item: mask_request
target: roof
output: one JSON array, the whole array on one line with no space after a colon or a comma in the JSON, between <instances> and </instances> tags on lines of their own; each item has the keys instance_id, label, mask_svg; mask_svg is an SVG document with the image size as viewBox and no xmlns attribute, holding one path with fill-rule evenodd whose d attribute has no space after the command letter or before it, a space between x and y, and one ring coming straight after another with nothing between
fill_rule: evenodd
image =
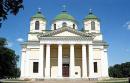
<instances>
[{"instance_id":1,"label":"roof","mask_svg":"<svg viewBox=\"0 0 130 83\"><path fill-rule=\"evenodd\" d=\"M91 20L92 19L99 20L99 19L96 15L95 16L91 10L90 10L89 14L86 16L84 20Z\"/></svg>"},{"instance_id":2,"label":"roof","mask_svg":"<svg viewBox=\"0 0 130 83\"><path fill-rule=\"evenodd\" d=\"M54 21L59 20L68 20L75 21L75 18L66 11L62 11L61 13L57 15L54 19Z\"/></svg>"},{"instance_id":3,"label":"roof","mask_svg":"<svg viewBox=\"0 0 130 83\"><path fill-rule=\"evenodd\" d=\"M33 19L38 18L44 20L45 20L45 18L39 10L35 15L30 18Z\"/></svg>"}]
</instances>

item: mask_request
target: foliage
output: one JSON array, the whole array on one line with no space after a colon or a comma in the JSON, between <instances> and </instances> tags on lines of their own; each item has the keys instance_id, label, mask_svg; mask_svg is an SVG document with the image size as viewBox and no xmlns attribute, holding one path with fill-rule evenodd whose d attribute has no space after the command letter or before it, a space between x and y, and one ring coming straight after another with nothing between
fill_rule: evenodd
<instances>
[{"instance_id":1,"label":"foliage","mask_svg":"<svg viewBox=\"0 0 130 83\"><path fill-rule=\"evenodd\" d=\"M119 77L117 78L126 77L130 77L130 62L125 62L127 63L117 64L112 67L109 67L109 76L112 77Z\"/></svg>"},{"instance_id":2,"label":"foliage","mask_svg":"<svg viewBox=\"0 0 130 83\"><path fill-rule=\"evenodd\" d=\"M15 54L15 51L11 49L6 47L6 39L2 38L0 38L0 78L11 78L19 76L17 75L19 71L19 69L17 67L17 62L19 57Z\"/></svg>"},{"instance_id":3,"label":"foliage","mask_svg":"<svg viewBox=\"0 0 130 83\"><path fill-rule=\"evenodd\" d=\"M22 7L23 9L23 0L0 0L0 22L3 20L7 19L7 15L10 13L14 15L16 15L19 11ZM0 26L1 28L1 23Z\"/></svg>"}]
</instances>

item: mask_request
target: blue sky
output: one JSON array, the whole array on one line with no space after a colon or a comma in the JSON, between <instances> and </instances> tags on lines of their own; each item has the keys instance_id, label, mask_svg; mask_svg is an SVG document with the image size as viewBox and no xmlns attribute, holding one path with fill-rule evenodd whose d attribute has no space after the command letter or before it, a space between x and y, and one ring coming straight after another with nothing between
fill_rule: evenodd
<instances>
[{"instance_id":1,"label":"blue sky","mask_svg":"<svg viewBox=\"0 0 130 83\"><path fill-rule=\"evenodd\" d=\"M130 17L130 4L129 6L130 0L24 0L24 10L21 10L17 16L9 15L7 20L3 22L2 27L0 30L0 37L4 37L7 38L9 44L8 46L16 51L16 54L21 55L21 49L20 44L23 40L26 41L27 39L27 35L29 31L29 29L30 17L35 14L38 8L40 7L43 14L47 20L48 21L48 25L47 29L50 29L50 25L54 17L62 11L63 9L62 5L66 5L66 9L71 15L75 17L75 18L78 22L78 25L80 29L83 27L82 21L84 17L88 14L90 8L93 10L94 14L98 16L100 18L101 22L101 28L104 38L104 40L108 42L109 45L108 52L109 66L116 64L119 64L125 62L130 61Z\"/></svg>"}]
</instances>

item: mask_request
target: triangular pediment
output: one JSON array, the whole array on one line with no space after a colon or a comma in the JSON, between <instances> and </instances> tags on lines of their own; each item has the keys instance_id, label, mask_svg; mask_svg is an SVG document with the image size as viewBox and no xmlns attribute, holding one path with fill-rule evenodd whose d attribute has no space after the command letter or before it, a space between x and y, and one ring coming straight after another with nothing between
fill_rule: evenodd
<instances>
[{"instance_id":1,"label":"triangular pediment","mask_svg":"<svg viewBox=\"0 0 130 83\"><path fill-rule=\"evenodd\" d=\"M81 36L74 33L68 31L64 31L64 32L59 33L52 36Z\"/></svg>"},{"instance_id":2,"label":"triangular pediment","mask_svg":"<svg viewBox=\"0 0 130 83\"><path fill-rule=\"evenodd\" d=\"M48 32L40 34L40 35L37 36L41 37L45 37L58 36L78 36L89 37L93 37L93 34L89 33L82 32L71 28L69 27L62 27L64 28L59 28L59 29Z\"/></svg>"}]
</instances>

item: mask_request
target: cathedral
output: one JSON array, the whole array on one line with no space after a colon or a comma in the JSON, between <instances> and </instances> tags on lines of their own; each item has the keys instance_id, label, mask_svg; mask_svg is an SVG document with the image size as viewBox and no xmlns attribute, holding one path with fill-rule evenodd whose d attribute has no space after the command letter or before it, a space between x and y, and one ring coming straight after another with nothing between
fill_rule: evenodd
<instances>
[{"instance_id":1,"label":"cathedral","mask_svg":"<svg viewBox=\"0 0 130 83\"><path fill-rule=\"evenodd\" d=\"M20 77L24 79L26 78L35 79L62 79L66 78L71 79L104 79L109 77L108 72L108 63L107 52L108 44L104 41L100 26L100 19L90 10L88 14L82 21L83 27L82 29L78 27L78 25L76 19L66 11L61 11L53 20L50 26L50 29L48 30L49 27L45 26L47 25L47 21L41 11L37 11L35 15L31 17L30 22L30 30L28 34L28 40L22 44L21 57L21 75Z\"/></svg>"}]
</instances>

